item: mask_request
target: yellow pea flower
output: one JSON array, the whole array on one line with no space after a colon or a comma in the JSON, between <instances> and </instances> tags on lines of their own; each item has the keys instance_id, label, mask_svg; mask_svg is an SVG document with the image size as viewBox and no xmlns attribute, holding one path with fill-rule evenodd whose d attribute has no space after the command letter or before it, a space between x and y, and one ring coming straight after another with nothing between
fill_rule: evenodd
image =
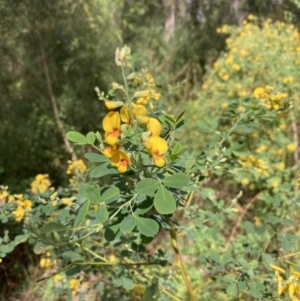
<instances>
[{"instance_id":1,"label":"yellow pea flower","mask_svg":"<svg viewBox=\"0 0 300 301\"><path fill-rule=\"evenodd\" d=\"M168 148L167 142L162 138L158 136L152 136L148 139L150 140L144 141L144 143L145 147L150 151L152 158L156 166L161 167L163 167L164 166L166 161L163 155L167 152Z\"/></svg>"},{"instance_id":2,"label":"yellow pea flower","mask_svg":"<svg viewBox=\"0 0 300 301\"><path fill-rule=\"evenodd\" d=\"M139 104L137 105L133 103L132 102L132 106L133 116L138 122L145 123L147 122L149 118L146 116L148 115L147 110L144 106ZM121 120L125 123L130 125L132 121L132 120L128 106L129 105L126 105L122 107L120 111Z\"/></svg>"},{"instance_id":3,"label":"yellow pea flower","mask_svg":"<svg viewBox=\"0 0 300 301\"><path fill-rule=\"evenodd\" d=\"M129 157L125 152L121 150L117 150L112 156L111 159L111 163L112 165L117 167L119 173L123 173L127 171L129 165L131 165L131 162Z\"/></svg>"},{"instance_id":4,"label":"yellow pea flower","mask_svg":"<svg viewBox=\"0 0 300 301\"><path fill-rule=\"evenodd\" d=\"M103 122L103 128L105 132L105 141L110 145L115 145L121 133L121 123L120 116L118 112L110 112L104 117Z\"/></svg>"},{"instance_id":5,"label":"yellow pea flower","mask_svg":"<svg viewBox=\"0 0 300 301\"><path fill-rule=\"evenodd\" d=\"M150 136L159 136L161 132L162 128L161 124L157 119L153 118L149 118L148 122L147 123L147 129L150 133Z\"/></svg>"},{"instance_id":6,"label":"yellow pea flower","mask_svg":"<svg viewBox=\"0 0 300 301\"><path fill-rule=\"evenodd\" d=\"M103 155L108 158L111 158L114 153L120 148L120 146L115 144L115 145L108 146L103 149L105 150L102 150Z\"/></svg>"}]
</instances>

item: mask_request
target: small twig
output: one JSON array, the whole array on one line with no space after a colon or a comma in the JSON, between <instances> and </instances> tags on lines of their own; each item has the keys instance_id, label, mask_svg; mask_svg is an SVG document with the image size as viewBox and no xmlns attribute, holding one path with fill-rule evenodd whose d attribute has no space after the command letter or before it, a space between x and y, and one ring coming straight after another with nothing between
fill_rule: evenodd
<instances>
[{"instance_id":1,"label":"small twig","mask_svg":"<svg viewBox=\"0 0 300 301\"><path fill-rule=\"evenodd\" d=\"M233 238L235 236L238 229L245 215L251 206L257 199L259 195L258 193L257 195L255 195L247 205L238 218L233 228L232 229L231 233L228 239L227 239L225 248L223 252L223 253L227 250L228 246Z\"/></svg>"}]
</instances>

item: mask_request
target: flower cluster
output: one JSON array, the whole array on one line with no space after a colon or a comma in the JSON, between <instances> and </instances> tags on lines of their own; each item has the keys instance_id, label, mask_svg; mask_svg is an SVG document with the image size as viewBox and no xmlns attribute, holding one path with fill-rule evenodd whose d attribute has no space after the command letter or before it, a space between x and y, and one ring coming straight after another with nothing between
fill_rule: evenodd
<instances>
[{"instance_id":1,"label":"flower cluster","mask_svg":"<svg viewBox=\"0 0 300 301\"><path fill-rule=\"evenodd\" d=\"M42 257L40 260L40 264L39 262L41 268L47 270L45 269L50 269L54 267L57 263L59 261L55 260L52 260L51 258L51 254L50 252L46 252Z\"/></svg>"},{"instance_id":2,"label":"flower cluster","mask_svg":"<svg viewBox=\"0 0 300 301\"><path fill-rule=\"evenodd\" d=\"M254 98L263 100L263 105L268 109L272 109L277 110L286 105L287 103L287 98L288 94L286 93L277 92L273 92L274 88L270 86L267 86L263 87L258 87L254 90L253 94Z\"/></svg>"},{"instance_id":3,"label":"flower cluster","mask_svg":"<svg viewBox=\"0 0 300 301\"><path fill-rule=\"evenodd\" d=\"M270 264L271 268L275 271L276 280L278 289L277 290L278 293L281 299L285 297L285 293L288 293L292 301L299 301L300 299L300 285L299 281L300 277L300 272L295 271L291 266L289 269L289 273L288 277L286 277L287 273L284 269L278 266Z\"/></svg>"},{"instance_id":4,"label":"flower cluster","mask_svg":"<svg viewBox=\"0 0 300 301\"><path fill-rule=\"evenodd\" d=\"M74 174L76 175L78 173L85 173L87 168L83 160L79 159L74 161L68 160L68 167L66 173L66 174L71 175L69 174Z\"/></svg>"},{"instance_id":5,"label":"flower cluster","mask_svg":"<svg viewBox=\"0 0 300 301\"><path fill-rule=\"evenodd\" d=\"M31 191L34 193L43 193L50 187L51 183L49 179L47 174L38 174L35 178L35 179L31 184Z\"/></svg>"},{"instance_id":6,"label":"flower cluster","mask_svg":"<svg viewBox=\"0 0 300 301\"><path fill-rule=\"evenodd\" d=\"M116 167L119 173L125 173L131 164L130 154L125 151L123 146L127 143L125 132L132 132L138 135L142 129L143 133L136 140L136 144L139 149L141 141L142 142L153 161L156 166L161 167L165 165L166 161L164 155L168 149L167 142L160 136L162 131L162 126L159 120L148 115L148 109L151 108L151 101L158 101L160 97L160 93L156 92L154 88L155 84L152 76L149 72L142 71L141 73L129 75L129 79L134 87L149 88L146 90L139 90L134 93L133 98L135 102L131 101L127 103L120 101L114 101L106 100L105 105L110 110L121 109L118 111L111 111L103 118L103 128L105 132L105 142L108 145L102 148L103 155L110 159L112 165ZM118 88L121 86L113 83L113 87Z\"/></svg>"},{"instance_id":7,"label":"flower cluster","mask_svg":"<svg viewBox=\"0 0 300 301\"><path fill-rule=\"evenodd\" d=\"M262 159L258 158L253 155L247 155L249 156L240 157L240 158L238 161L242 166L244 169L255 168L256 171L265 175L266 176L268 176L268 164Z\"/></svg>"}]
</instances>

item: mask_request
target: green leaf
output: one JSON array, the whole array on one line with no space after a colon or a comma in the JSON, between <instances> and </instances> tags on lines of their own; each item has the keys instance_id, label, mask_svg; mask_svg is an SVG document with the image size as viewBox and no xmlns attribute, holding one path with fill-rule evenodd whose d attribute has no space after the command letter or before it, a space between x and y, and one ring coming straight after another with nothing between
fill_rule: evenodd
<instances>
[{"instance_id":1,"label":"green leaf","mask_svg":"<svg viewBox=\"0 0 300 301\"><path fill-rule=\"evenodd\" d=\"M97 209L96 213L96 217L98 222L103 223L104 223L108 220L109 216L109 213L105 206L101 206Z\"/></svg>"},{"instance_id":2,"label":"green leaf","mask_svg":"<svg viewBox=\"0 0 300 301\"><path fill-rule=\"evenodd\" d=\"M38 255L39 255L45 252L45 248L46 246L41 242L39 242L35 244L34 249L34 253Z\"/></svg>"},{"instance_id":3,"label":"green leaf","mask_svg":"<svg viewBox=\"0 0 300 301\"><path fill-rule=\"evenodd\" d=\"M77 215L74 222L74 227L77 227L85 218L87 214L89 209L90 203L89 201L86 201L80 208L78 211Z\"/></svg>"},{"instance_id":4,"label":"green leaf","mask_svg":"<svg viewBox=\"0 0 300 301\"><path fill-rule=\"evenodd\" d=\"M50 231L52 231L63 232L67 230L66 226L63 225L59 223L54 222L50 222L48 223L44 226L42 228L40 232L40 234L45 234L49 232Z\"/></svg>"},{"instance_id":5,"label":"green leaf","mask_svg":"<svg viewBox=\"0 0 300 301\"><path fill-rule=\"evenodd\" d=\"M219 253L214 250L213 249L210 253L210 258L217 263L222 263L222 259Z\"/></svg>"},{"instance_id":6,"label":"green leaf","mask_svg":"<svg viewBox=\"0 0 300 301\"><path fill-rule=\"evenodd\" d=\"M106 175L115 174L117 173L117 171L111 167L109 162L100 165L96 167L91 170L90 175L92 177L98 178L102 177Z\"/></svg>"},{"instance_id":7,"label":"green leaf","mask_svg":"<svg viewBox=\"0 0 300 301\"><path fill-rule=\"evenodd\" d=\"M69 131L66 135L67 139L73 142L75 142L79 144L88 144L86 137L80 133L75 131Z\"/></svg>"},{"instance_id":8,"label":"green leaf","mask_svg":"<svg viewBox=\"0 0 300 301\"><path fill-rule=\"evenodd\" d=\"M262 260L265 267L270 271L272 271L272 267L271 269L270 264L276 265L275 264L275 262L273 258L269 254L263 253L262 256Z\"/></svg>"},{"instance_id":9,"label":"green leaf","mask_svg":"<svg viewBox=\"0 0 300 301\"><path fill-rule=\"evenodd\" d=\"M178 188L178 189L182 188L188 184L190 180L190 179L187 175L183 174L175 174L166 178L162 181L166 186L173 188Z\"/></svg>"},{"instance_id":10,"label":"green leaf","mask_svg":"<svg viewBox=\"0 0 300 301\"><path fill-rule=\"evenodd\" d=\"M256 283L254 282L249 284L250 287L250 291L249 291L252 297L257 298L261 298L262 296L261 290L264 290L265 288L266 287L262 284L260 283Z\"/></svg>"},{"instance_id":11,"label":"green leaf","mask_svg":"<svg viewBox=\"0 0 300 301\"><path fill-rule=\"evenodd\" d=\"M173 214L176 209L176 202L171 192L161 185L158 190L154 198L154 206L157 211L161 214Z\"/></svg>"},{"instance_id":12,"label":"green leaf","mask_svg":"<svg viewBox=\"0 0 300 301\"><path fill-rule=\"evenodd\" d=\"M237 287L236 283L234 283L230 284L228 287L227 285L226 292L230 297L235 297L237 294Z\"/></svg>"},{"instance_id":13,"label":"green leaf","mask_svg":"<svg viewBox=\"0 0 300 301\"><path fill-rule=\"evenodd\" d=\"M137 183L136 188L137 192L140 194L148 195L152 195L158 188L160 183L157 179L147 178Z\"/></svg>"},{"instance_id":14,"label":"green leaf","mask_svg":"<svg viewBox=\"0 0 300 301\"><path fill-rule=\"evenodd\" d=\"M95 141L96 138L94 133L93 132L89 132L86 136L86 140L89 144L93 145Z\"/></svg>"},{"instance_id":15,"label":"green leaf","mask_svg":"<svg viewBox=\"0 0 300 301\"><path fill-rule=\"evenodd\" d=\"M79 261L84 261L83 257L78 253L74 251L67 251L63 253L63 257L64 259L72 262Z\"/></svg>"},{"instance_id":16,"label":"green leaf","mask_svg":"<svg viewBox=\"0 0 300 301\"><path fill-rule=\"evenodd\" d=\"M124 233L131 233L135 227L136 225L136 221L134 216L130 215L128 215L128 216L124 218L122 222L121 221L120 230Z\"/></svg>"},{"instance_id":17,"label":"green leaf","mask_svg":"<svg viewBox=\"0 0 300 301\"><path fill-rule=\"evenodd\" d=\"M103 192L101 198L101 202L105 202L107 203L115 199L120 195L120 191L118 187L111 187L109 188Z\"/></svg>"},{"instance_id":18,"label":"green leaf","mask_svg":"<svg viewBox=\"0 0 300 301\"><path fill-rule=\"evenodd\" d=\"M85 153L84 157L90 161L93 162L98 162L100 163L109 162L109 159L102 155L95 153Z\"/></svg>"},{"instance_id":19,"label":"green leaf","mask_svg":"<svg viewBox=\"0 0 300 301\"><path fill-rule=\"evenodd\" d=\"M135 216L136 225L139 232L142 234L146 236L154 236L159 230L159 225L155 220L148 218L141 217L139 216Z\"/></svg>"},{"instance_id":20,"label":"green leaf","mask_svg":"<svg viewBox=\"0 0 300 301\"><path fill-rule=\"evenodd\" d=\"M100 193L99 188L94 185L90 185L86 187L85 194L87 198L87 199L91 204L98 205L100 202Z\"/></svg>"},{"instance_id":21,"label":"green leaf","mask_svg":"<svg viewBox=\"0 0 300 301\"><path fill-rule=\"evenodd\" d=\"M122 278L122 285L124 289L129 290L133 289L134 285L134 282L129 278L124 278L126 277Z\"/></svg>"}]
</instances>

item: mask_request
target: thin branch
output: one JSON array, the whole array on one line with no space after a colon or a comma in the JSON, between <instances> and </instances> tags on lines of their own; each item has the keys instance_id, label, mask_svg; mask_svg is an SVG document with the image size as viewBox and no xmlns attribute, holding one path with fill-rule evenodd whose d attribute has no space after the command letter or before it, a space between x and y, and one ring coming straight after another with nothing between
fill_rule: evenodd
<instances>
[{"instance_id":1,"label":"thin branch","mask_svg":"<svg viewBox=\"0 0 300 301\"><path fill-rule=\"evenodd\" d=\"M224 253L228 247L234 236L235 236L238 229L245 215L254 202L256 201L259 195L258 193L257 195L255 195L247 205L238 218L233 228L232 229L231 233L228 239L227 239L225 248L223 252Z\"/></svg>"}]
</instances>

